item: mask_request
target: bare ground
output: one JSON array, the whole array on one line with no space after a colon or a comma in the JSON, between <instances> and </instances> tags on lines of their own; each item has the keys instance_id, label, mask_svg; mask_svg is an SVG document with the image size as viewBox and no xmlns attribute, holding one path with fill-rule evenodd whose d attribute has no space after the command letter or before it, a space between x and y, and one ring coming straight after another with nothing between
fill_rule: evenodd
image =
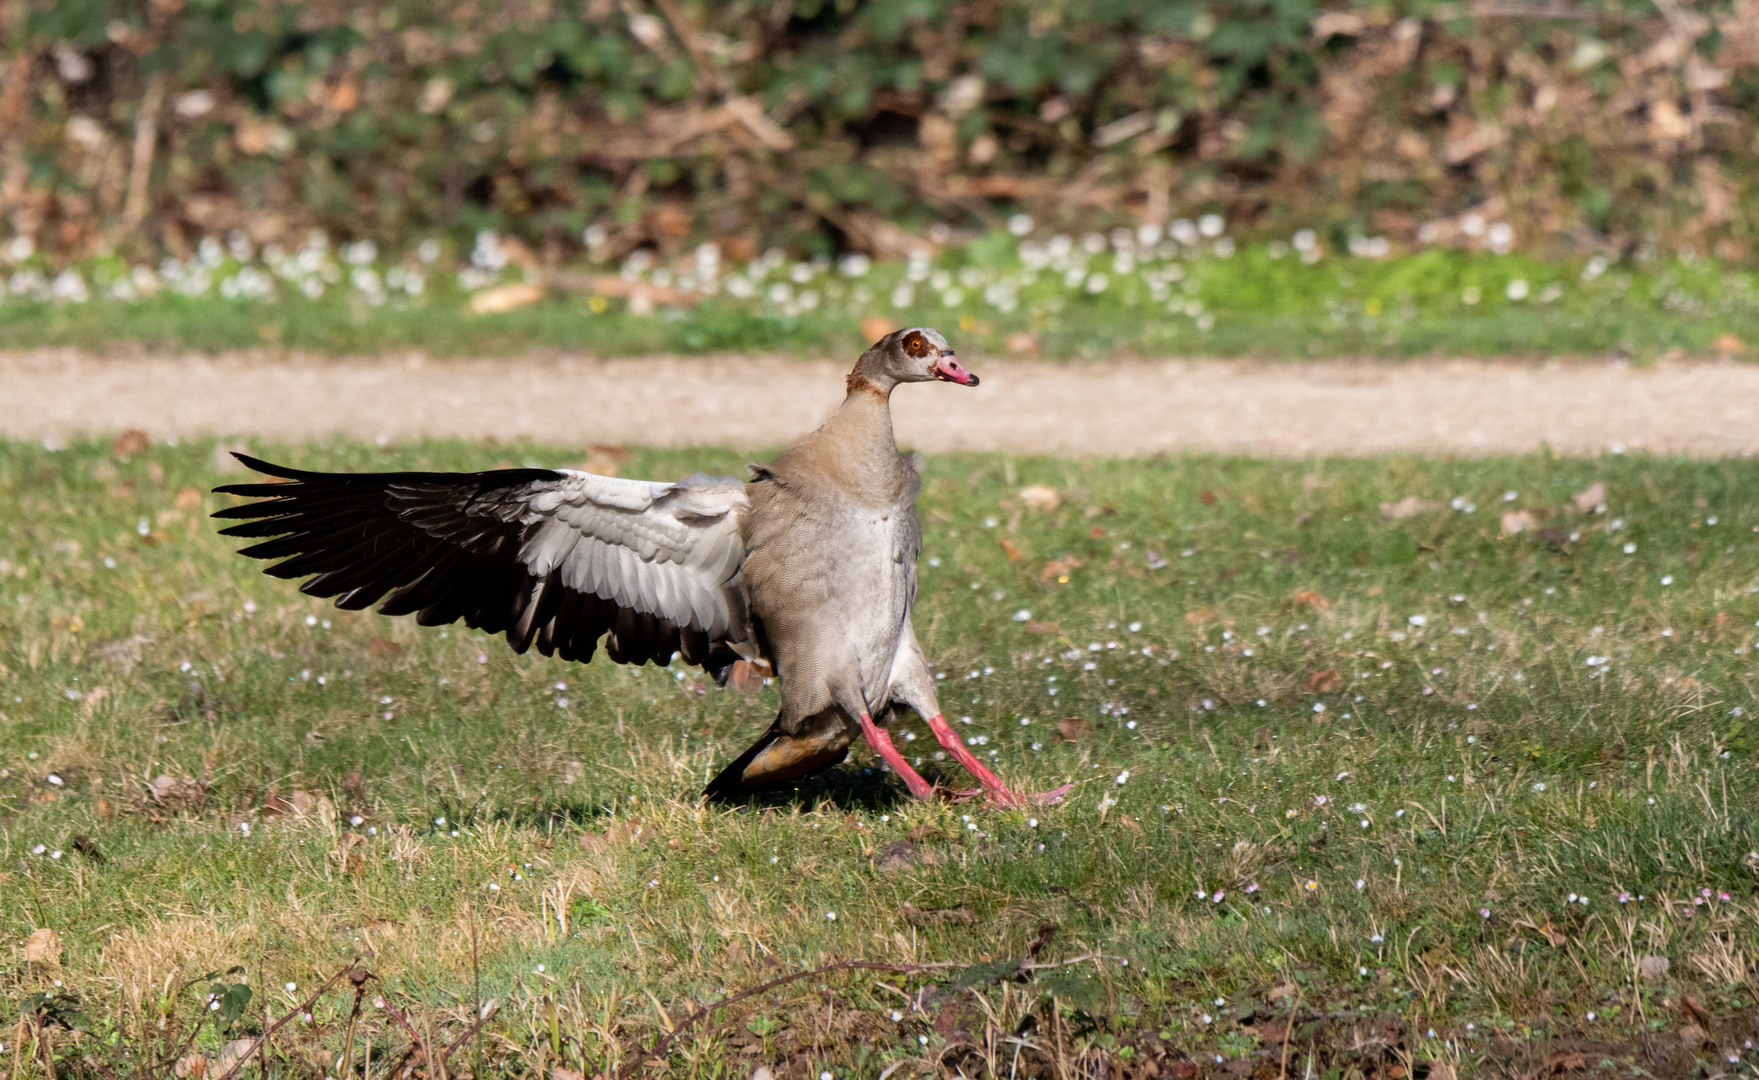
<instances>
[{"instance_id":1,"label":"bare ground","mask_svg":"<svg viewBox=\"0 0 1759 1080\"><path fill-rule=\"evenodd\" d=\"M1259 363L1243 361L1139 360L1059 364L974 357L969 362L984 380L976 391L948 386L905 387L893 401L900 443L924 449L1122 455L1194 450L1285 456L1426 452L1499 453L1531 451L1543 445L1568 453L1596 453L1616 446L1705 457L1749 453L1759 447L1759 367L1731 361L1680 362L1644 367L1615 362L1486 362L1472 361ZM561 444L722 445L754 449L779 446L812 427L841 396L846 363L747 356L609 359L548 355L488 361L438 361L415 356L373 360L133 351L112 356L46 349L0 352L0 437L37 439L140 428L152 434L247 436L289 441L338 434L365 438L431 436L522 438Z\"/></svg>"}]
</instances>

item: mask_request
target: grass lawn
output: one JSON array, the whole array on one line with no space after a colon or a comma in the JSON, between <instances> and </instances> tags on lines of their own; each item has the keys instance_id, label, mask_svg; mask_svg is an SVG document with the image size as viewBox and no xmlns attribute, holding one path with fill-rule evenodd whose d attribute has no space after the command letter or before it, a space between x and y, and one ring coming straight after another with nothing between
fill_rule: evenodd
<instances>
[{"instance_id":1,"label":"grass lawn","mask_svg":"<svg viewBox=\"0 0 1759 1080\"><path fill-rule=\"evenodd\" d=\"M1108 248L1102 236L1090 251L1065 236L1039 243L997 233L918 264L786 260L780 253L721 270L707 299L638 305L619 297L629 289L672 290L690 275L689 261L671 269L632 259L619 277L613 265L584 266L550 275L548 291L529 290L527 305L494 314L470 314L487 289L521 289L522 271L483 272L405 258L345 263L328 246L241 261L221 248L152 270L108 258L57 275L47 264L14 271L0 297L0 338L13 348L55 344L100 350L121 342L203 350L263 348L360 355L414 349L436 356L491 356L554 349L610 355L758 350L848 356L873 341L862 320L957 327L962 350L993 355L1009 352L1073 359L1129 354L1268 358L1565 355L1619 354L1645 360L1677 353L1742 355L1759 344L1759 272L1710 260L1554 260L1437 249L1383 259L1333 253L1306 262L1274 243L1217 250L1190 246Z\"/></svg>"},{"instance_id":2,"label":"grass lawn","mask_svg":"<svg viewBox=\"0 0 1759 1080\"><path fill-rule=\"evenodd\" d=\"M948 456L929 461L918 632L944 676L942 704L1010 782L1039 789L1074 780L1067 804L1030 813L912 803L862 749L825 778L744 809L703 807L697 790L775 714L777 693L716 690L692 670L561 665L470 633L335 611L235 555L204 514L222 506L212 446L5 446L0 457L0 997L43 1023L0 1027L8 1076L156 1076L275 1022L268 1075L572 1075L661 1069L639 1054L669 1031L667 1075L835 1077L926 1074L1329 1077L1750 1074L1759 949L1754 627L1759 615L1759 463L1626 457L1275 462L1197 457L1133 462ZM257 452L315 469L468 468L579 460L577 449L436 443L378 448L342 442ZM743 466L729 452L632 453L623 474L658 478ZM701 1004L844 959L891 966L812 974L686 1023ZM902 735L929 775L965 786L914 719ZM411 1052L412 1036L459 1047L442 1068ZM375 977L357 993L346 978L307 1006L311 994L355 962ZM1028 485L1055 488L1059 507L1027 506ZM491 998L498 1008L472 1039L468 1024ZM1603 482L1604 510L1573 500Z\"/></svg>"}]
</instances>

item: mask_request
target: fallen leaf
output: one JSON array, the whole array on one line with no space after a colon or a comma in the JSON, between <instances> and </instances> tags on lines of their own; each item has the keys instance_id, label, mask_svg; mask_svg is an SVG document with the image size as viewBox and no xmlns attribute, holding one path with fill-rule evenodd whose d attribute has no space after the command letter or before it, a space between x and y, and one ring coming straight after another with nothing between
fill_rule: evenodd
<instances>
[{"instance_id":1,"label":"fallen leaf","mask_svg":"<svg viewBox=\"0 0 1759 1080\"><path fill-rule=\"evenodd\" d=\"M474 294L468 304L468 311L475 315L500 314L533 304L543 299L544 291L541 287L527 283L510 283L482 290Z\"/></svg>"},{"instance_id":2,"label":"fallen leaf","mask_svg":"<svg viewBox=\"0 0 1759 1080\"><path fill-rule=\"evenodd\" d=\"M1514 535L1534 526L1535 520L1529 512L1522 510L1505 512L1501 517L1501 531L1504 536Z\"/></svg>"},{"instance_id":3,"label":"fallen leaf","mask_svg":"<svg viewBox=\"0 0 1759 1080\"><path fill-rule=\"evenodd\" d=\"M892 320L884 317L870 316L860 319L860 329L863 339L876 343L900 327Z\"/></svg>"},{"instance_id":4,"label":"fallen leaf","mask_svg":"<svg viewBox=\"0 0 1759 1080\"><path fill-rule=\"evenodd\" d=\"M1217 612L1211 608L1198 608L1187 612L1184 616L1185 620L1192 625L1201 625L1216 618Z\"/></svg>"},{"instance_id":5,"label":"fallen leaf","mask_svg":"<svg viewBox=\"0 0 1759 1080\"><path fill-rule=\"evenodd\" d=\"M73 837L71 844L73 849L100 866L105 864L106 858L86 834L78 834Z\"/></svg>"},{"instance_id":6,"label":"fallen leaf","mask_svg":"<svg viewBox=\"0 0 1759 1080\"><path fill-rule=\"evenodd\" d=\"M23 950L23 958L26 963L58 964L62 951L62 942L57 932L47 927L37 929L26 938Z\"/></svg>"},{"instance_id":7,"label":"fallen leaf","mask_svg":"<svg viewBox=\"0 0 1759 1080\"><path fill-rule=\"evenodd\" d=\"M1254 733L1253 745L1255 750L1268 751L1274 747L1274 734L1269 726L1260 726Z\"/></svg>"},{"instance_id":8,"label":"fallen leaf","mask_svg":"<svg viewBox=\"0 0 1759 1080\"><path fill-rule=\"evenodd\" d=\"M1586 1068L1586 1059L1580 1052L1570 1051L1558 1051L1549 1055L1546 1062L1546 1071L1554 1073L1569 1071L1578 1071Z\"/></svg>"},{"instance_id":9,"label":"fallen leaf","mask_svg":"<svg viewBox=\"0 0 1759 1080\"><path fill-rule=\"evenodd\" d=\"M1059 622L1050 621L1029 620L1025 625L1025 629L1031 633L1059 635L1063 632Z\"/></svg>"},{"instance_id":10,"label":"fallen leaf","mask_svg":"<svg viewBox=\"0 0 1759 1080\"><path fill-rule=\"evenodd\" d=\"M1305 693L1330 693L1341 689L1343 682L1342 674L1334 669L1327 669L1311 673L1302 685Z\"/></svg>"},{"instance_id":11,"label":"fallen leaf","mask_svg":"<svg viewBox=\"0 0 1759 1080\"><path fill-rule=\"evenodd\" d=\"M1056 724L1059 736L1062 741L1071 743L1076 741L1088 732L1090 726L1087 721L1079 717L1070 717L1061 718Z\"/></svg>"},{"instance_id":12,"label":"fallen leaf","mask_svg":"<svg viewBox=\"0 0 1759 1080\"><path fill-rule=\"evenodd\" d=\"M1047 560L1038 577L1041 582L1046 582L1054 580L1066 583L1073 570L1083 564L1072 556L1066 556L1060 559Z\"/></svg>"},{"instance_id":13,"label":"fallen leaf","mask_svg":"<svg viewBox=\"0 0 1759 1080\"><path fill-rule=\"evenodd\" d=\"M1554 926L1548 917L1546 922L1537 928L1550 944L1556 947L1562 947L1568 940L1566 936Z\"/></svg>"},{"instance_id":14,"label":"fallen leaf","mask_svg":"<svg viewBox=\"0 0 1759 1080\"><path fill-rule=\"evenodd\" d=\"M202 492L194 487L185 487L179 491L175 497L174 504L175 508L181 510L196 510L201 508L203 500Z\"/></svg>"},{"instance_id":15,"label":"fallen leaf","mask_svg":"<svg viewBox=\"0 0 1759 1080\"><path fill-rule=\"evenodd\" d=\"M1298 606L1307 606L1317 612L1324 612L1329 610L1329 601L1321 594L1315 590L1304 589L1294 593L1291 598L1292 602Z\"/></svg>"},{"instance_id":16,"label":"fallen leaf","mask_svg":"<svg viewBox=\"0 0 1759 1080\"><path fill-rule=\"evenodd\" d=\"M881 850L875 857L875 868L885 873L896 873L917 864L934 865L942 861L942 856L934 851L918 847L911 841L907 839L894 841Z\"/></svg>"},{"instance_id":17,"label":"fallen leaf","mask_svg":"<svg viewBox=\"0 0 1759 1080\"><path fill-rule=\"evenodd\" d=\"M399 655L405 650L401 644L379 635L372 635L367 642L369 654L377 659L389 659Z\"/></svg>"},{"instance_id":18,"label":"fallen leaf","mask_svg":"<svg viewBox=\"0 0 1759 1080\"><path fill-rule=\"evenodd\" d=\"M1407 519L1437 508L1437 504L1421 500L1413 495L1409 495L1395 502L1385 502L1380 504L1380 513L1385 520L1394 521Z\"/></svg>"},{"instance_id":19,"label":"fallen leaf","mask_svg":"<svg viewBox=\"0 0 1759 1080\"><path fill-rule=\"evenodd\" d=\"M1017 331L1007 335L1005 342L1005 348L1011 354L1018 356L1038 357L1040 350L1039 339L1033 334L1023 331Z\"/></svg>"},{"instance_id":20,"label":"fallen leaf","mask_svg":"<svg viewBox=\"0 0 1759 1080\"><path fill-rule=\"evenodd\" d=\"M1720 354L1737 355L1745 352L1746 347L1744 341L1737 335L1731 332L1725 332L1715 339L1713 345L1714 350Z\"/></svg>"},{"instance_id":21,"label":"fallen leaf","mask_svg":"<svg viewBox=\"0 0 1759 1080\"><path fill-rule=\"evenodd\" d=\"M585 1074L581 1071L568 1069L561 1066L553 1066L550 1073L550 1080L585 1080Z\"/></svg>"},{"instance_id":22,"label":"fallen leaf","mask_svg":"<svg viewBox=\"0 0 1759 1080\"><path fill-rule=\"evenodd\" d=\"M1204 490L1200 492L1200 500L1203 505L1214 505L1218 499L1214 491L1208 490Z\"/></svg>"},{"instance_id":23,"label":"fallen leaf","mask_svg":"<svg viewBox=\"0 0 1759 1080\"><path fill-rule=\"evenodd\" d=\"M1016 545L1006 538L1002 538L999 542L1006 554L1009 562L1018 562L1022 560L1023 554Z\"/></svg>"},{"instance_id":24,"label":"fallen leaf","mask_svg":"<svg viewBox=\"0 0 1759 1080\"><path fill-rule=\"evenodd\" d=\"M1707 1031L1696 1023L1682 1026L1678 1031L1678 1037L1683 1048L1694 1049L1703 1045L1707 1038Z\"/></svg>"},{"instance_id":25,"label":"fallen leaf","mask_svg":"<svg viewBox=\"0 0 1759 1080\"><path fill-rule=\"evenodd\" d=\"M1691 994L1682 994L1681 999L1682 1008L1693 1021L1701 1026L1707 1027L1710 1022L1709 1014Z\"/></svg>"},{"instance_id":26,"label":"fallen leaf","mask_svg":"<svg viewBox=\"0 0 1759 1080\"><path fill-rule=\"evenodd\" d=\"M1582 491L1571 495L1572 502L1576 510L1581 513L1589 513L1606 502L1607 490L1605 483L1597 481L1592 483Z\"/></svg>"},{"instance_id":27,"label":"fallen leaf","mask_svg":"<svg viewBox=\"0 0 1759 1080\"><path fill-rule=\"evenodd\" d=\"M111 445L111 455L114 459L125 461L135 454L143 452L150 446L150 440L146 433L138 429L128 429L115 437Z\"/></svg>"},{"instance_id":28,"label":"fallen leaf","mask_svg":"<svg viewBox=\"0 0 1759 1080\"><path fill-rule=\"evenodd\" d=\"M346 112L352 110L359 102L359 85L350 79L344 79L333 88L326 97L325 104L327 108L337 112Z\"/></svg>"},{"instance_id":29,"label":"fallen leaf","mask_svg":"<svg viewBox=\"0 0 1759 1080\"><path fill-rule=\"evenodd\" d=\"M1445 1062L1431 1062L1428 1071L1428 1080L1457 1080L1457 1073L1453 1066Z\"/></svg>"},{"instance_id":30,"label":"fallen leaf","mask_svg":"<svg viewBox=\"0 0 1759 1080\"><path fill-rule=\"evenodd\" d=\"M1032 485L1019 490L1019 495L1027 508L1042 510L1047 512L1056 510L1061 505L1061 498L1056 489L1045 485Z\"/></svg>"}]
</instances>

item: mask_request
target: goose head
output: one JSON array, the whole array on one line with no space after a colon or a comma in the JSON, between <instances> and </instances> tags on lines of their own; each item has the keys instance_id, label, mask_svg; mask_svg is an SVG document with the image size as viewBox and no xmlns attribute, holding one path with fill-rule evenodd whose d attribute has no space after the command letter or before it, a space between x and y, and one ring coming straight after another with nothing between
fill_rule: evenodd
<instances>
[{"instance_id":1,"label":"goose head","mask_svg":"<svg viewBox=\"0 0 1759 1080\"><path fill-rule=\"evenodd\" d=\"M883 392L889 392L897 384L906 382L943 381L974 387L979 385L979 378L960 364L952 348L938 331L925 327L910 327L888 334L863 353L850 377L851 390L861 381Z\"/></svg>"}]
</instances>

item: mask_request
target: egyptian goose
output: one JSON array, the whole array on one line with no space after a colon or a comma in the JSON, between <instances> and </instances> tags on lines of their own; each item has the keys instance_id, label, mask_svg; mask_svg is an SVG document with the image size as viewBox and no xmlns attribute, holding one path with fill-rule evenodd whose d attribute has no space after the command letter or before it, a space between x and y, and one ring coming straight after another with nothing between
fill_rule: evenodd
<instances>
[{"instance_id":1,"label":"egyptian goose","mask_svg":"<svg viewBox=\"0 0 1759 1080\"><path fill-rule=\"evenodd\" d=\"M239 553L279 561L265 569L270 576L306 580L300 590L354 611L376 604L381 615L414 614L422 626L455 622L506 637L510 647L587 663L601 638L612 662L668 664L675 652L724 681L734 663L768 664L781 679L782 709L767 732L708 785L705 795L728 800L818 772L841 761L859 733L920 800L936 793L895 748L884 724L900 706L919 713L948 752L975 776L991 804L1008 806L1060 800L1067 787L1029 797L1014 793L976 758L940 714L932 675L910 624L921 535L915 506L920 474L894 445L889 396L900 383L939 380L975 387L978 383L935 329L911 328L891 333L863 353L846 380L847 397L826 422L770 464L752 467L751 482L696 473L676 483L636 481L571 470L510 469L476 473L313 474L239 455L246 466L285 482L230 485L216 491L258 500L220 510L215 517L244 520L221 534L265 539Z\"/></svg>"}]
</instances>

